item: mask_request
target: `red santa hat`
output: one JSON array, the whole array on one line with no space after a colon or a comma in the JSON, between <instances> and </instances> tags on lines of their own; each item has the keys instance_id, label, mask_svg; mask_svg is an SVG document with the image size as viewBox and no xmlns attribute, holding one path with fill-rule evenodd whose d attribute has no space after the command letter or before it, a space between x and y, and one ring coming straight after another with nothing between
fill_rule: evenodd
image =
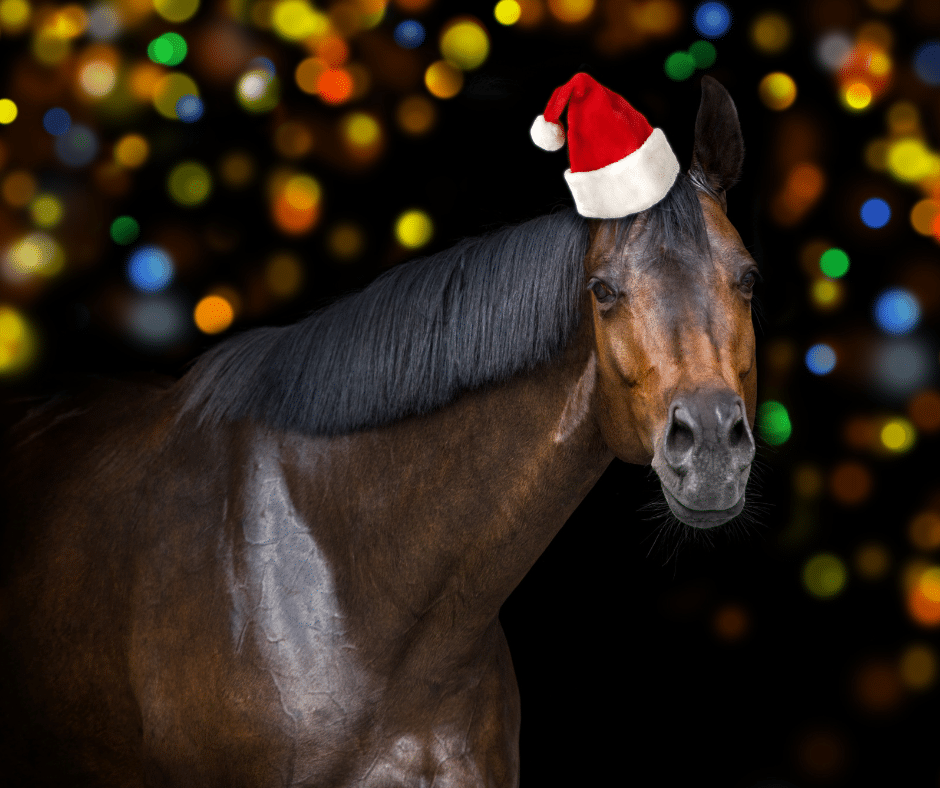
<instances>
[{"instance_id":1,"label":"red santa hat","mask_svg":"<svg viewBox=\"0 0 940 788\"><path fill-rule=\"evenodd\" d=\"M681 168L662 130L652 128L644 116L619 95L602 86L586 73L578 73L568 82L554 91L543 115L537 117L531 129L532 140L539 146L552 152L565 144L565 129L557 122L567 105L567 137L570 165L565 175L579 214L592 218L619 218L642 211L656 204L668 193Z\"/></svg>"}]
</instances>

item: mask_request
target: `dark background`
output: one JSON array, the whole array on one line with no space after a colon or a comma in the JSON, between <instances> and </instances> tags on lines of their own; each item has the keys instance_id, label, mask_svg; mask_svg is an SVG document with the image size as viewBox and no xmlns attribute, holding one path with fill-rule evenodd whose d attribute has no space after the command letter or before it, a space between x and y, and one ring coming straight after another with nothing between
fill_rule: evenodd
<instances>
[{"instance_id":1,"label":"dark background","mask_svg":"<svg viewBox=\"0 0 940 788\"><path fill-rule=\"evenodd\" d=\"M864 360L880 336L870 308L880 291L910 281L924 312L916 336L934 343L940 287L937 241L914 231L907 216L915 202L938 192L935 182L903 183L867 166L864 147L886 133L886 114L896 100L910 101L919 109L926 145L937 147L940 91L916 78L911 59L920 44L940 36L940 13L932 2L807 1L787 4L729 3L733 24L714 42L719 57L707 72L725 85L737 104L747 149L743 180L729 194L729 216L764 273L758 294L759 401L778 400L788 408L794 431L781 446L761 442L749 498L761 503L756 524L694 540L686 532L667 532L641 507L661 494L648 469L615 462L509 600L502 613L523 696L522 784L716 785L749 788L771 779L799 786L940 786L938 698L934 679L912 686L903 667L909 647L920 644L936 660L936 629L910 615L905 601L912 574L936 562L936 543L912 540L908 526L916 516L939 510L935 426L909 415L914 395L933 385L937 356L920 387L889 398L880 393ZM272 112L250 116L233 100L233 81L200 85L207 113L193 125L166 120L146 106L117 121L76 100L70 61L47 68L29 50L35 21L22 32L0 31L0 94L17 102L20 116L0 131L0 181L13 171L32 172L41 191L62 194L68 206L62 225L49 231L66 249L66 269L54 279L17 284L0 278L0 304L17 308L41 336L41 354L22 374L0 376L0 393L7 401L54 391L78 375L154 371L178 376L197 354L235 332L261 325L288 324L412 255L396 244L391 227L400 211L416 205L431 214L436 232L421 254L447 248L461 238L539 215L571 200L564 179L565 151L549 155L532 145L527 131L554 88L582 69L621 94L666 133L684 168L690 160L701 73L673 82L663 71L665 57L701 38L691 23L696 4L676 3L682 19L671 32L602 53L596 39L632 1L601 1L581 25L561 24L546 10L542 22L528 29L497 25L490 4L439 0L414 13L392 3L377 29L349 36L351 59L367 61L374 82L364 97L335 108L296 88L290 75L307 53L218 4L175 26L150 13L112 42L129 64L145 57L146 43L168 29L189 36L222 24L237 25L251 55L271 57L281 79L281 102ZM245 306L227 332L212 338L195 331L171 346L147 350L131 342L118 317L136 295L124 274L128 249L110 241L107 226L122 213L141 222L141 243L174 237L190 258L171 287L191 307L213 286L224 282L243 295ZM284 161L271 142L279 122L301 118L326 139L346 111L365 108L384 120L386 147L370 165L357 167L326 142L290 166L316 176L323 188L322 215L310 234L286 237L270 219L263 176ZM427 93L420 74L438 55L438 32L453 17L470 13L490 34L490 55L451 100L432 99L438 118L430 133L413 138L397 129L393 110L403 95ZM890 32L891 81L864 112L849 112L840 105L838 77L819 66L814 52L821 35L840 29L852 37L874 20ZM166 195L165 174L180 159L196 159L214 171L223 150L249 150L259 174L238 192L218 183L209 201L195 209L180 208ZM818 238L846 250L852 260L842 307L825 313L814 307L808 288L821 275L805 264L807 244ZM101 145L96 161L78 169L58 162L40 119L54 105L97 131ZM795 163L813 161L825 175L825 187L795 221L779 221L771 209ZM907 416L919 426L915 448L897 456L845 435L852 418L873 424L894 415ZM132 130L148 138L152 155L117 188L103 188L95 166L108 160L112 143ZM257 293L271 251L292 250L302 261L306 282L293 298L281 301ZM418 18L429 33L423 46L406 53L417 77L397 87L381 73L402 66L369 53L392 50L395 24ZM823 552L839 557L849 574L840 594L821 600L803 584L806 561ZM779 10L792 25L791 43L777 55L762 54L750 41L750 25L766 10ZM350 263L332 257L325 238L337 221L356 221L367 238L364 252ZM794 77L799 93L791 109L773 112L758 97L759 80L777 69ZM0 253L32 229L27 209L0 200ZM850 460L867 472L871 492L847 498L834 491L834 473ZM828 340L840 353L832 375L813 376L802 361L808 346ZM872 195L889 201L893 219L879 231L862 225L857 207ZM879 577L860 570L859 548L873 544L889 561ZM200 82L200 71L186 60L178 67ZM809 493L799 479L818 478L819 491Z\"/></svg>"}]
</instances>

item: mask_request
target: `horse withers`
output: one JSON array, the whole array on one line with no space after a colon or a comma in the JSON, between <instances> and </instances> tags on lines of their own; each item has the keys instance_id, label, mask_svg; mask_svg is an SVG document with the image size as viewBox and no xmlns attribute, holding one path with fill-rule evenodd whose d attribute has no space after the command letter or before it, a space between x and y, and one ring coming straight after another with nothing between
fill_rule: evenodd
<instances>
[{"instance_id":1,"label":"horse withers","mask_svg":"<svg viewBox=\"0 0 940 788\"><path fill-rule=\"evenodd\" d=\"M289 327L250 331L211 350L177 383L96 382L34 410L14 428L3 477L8 518L3 557L2 773L19 786L397 786L518 786L519 696L498 609L614 458L654 467L672 514L692 529L715 527L741 513L754 447L756 352L749 305L757 269L725 215L725 192L739 175L744 151L736 111L724 88L705 77L691 166L657 205L625 220L587 220L566 209L390 270L368 287Z\"/></svg>"}]
</instances>

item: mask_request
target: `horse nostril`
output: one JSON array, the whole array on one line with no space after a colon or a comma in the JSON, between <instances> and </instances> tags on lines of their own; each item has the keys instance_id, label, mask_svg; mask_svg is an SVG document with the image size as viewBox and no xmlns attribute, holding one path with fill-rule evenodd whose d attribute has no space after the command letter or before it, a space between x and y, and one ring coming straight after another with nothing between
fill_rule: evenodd
<instances>
[{"instance_id":1,"label":"horse nostril","mask_svg":"<svg viewBox=\"0 0 940 788\"><path fill-rule=\"evenodd\" d=\"M744 423L743 419L739 419L732 427L729 433L729 446L734 447L738 445L744 440L745 432Z\"/></svg>"},{"instance_id":2,"label":"horse nostril","mask_svg":"<svg viewBox=\"0 0 940 788\"><path fill-rule=\"evenodd\" d=\"M683 460L694 445L694 432L689 425L677 418L675 413L665 441L666 457L669 462L677 471L681 470L680 465L684 465Z\"/></svg>"}]
</instances>

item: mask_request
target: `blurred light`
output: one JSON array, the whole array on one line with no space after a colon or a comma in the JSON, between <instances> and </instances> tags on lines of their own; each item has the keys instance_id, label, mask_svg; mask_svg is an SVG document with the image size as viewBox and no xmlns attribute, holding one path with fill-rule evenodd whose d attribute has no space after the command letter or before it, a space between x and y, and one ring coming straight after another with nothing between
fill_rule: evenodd
<instances>
[{"instance_id":1,"label":"blurred light","mask_svg":"<svg viewBox=\"0 0 940 788\"><path fill-rule=\"evenodd\" d=\"M32 54L39 63L50 68L57 66L70 55L70 39L57 35L53 30L43 27L38 30L32 41Z\"/></svg>"},{"instance_id":2,"label":"blurred light","mask_svg":"<svg viewBox=\"0 0 940 788\"><path fill-rule=\"evenodd\" d=\"M918 324L920 317L920 307L918 301L909 291L899 288L885 290L876 300L873 313L876 322L882 330L895 335L900 335L908 333Z\"/></svg>"},{"instance_id":3,"label":"blurred light","mask_svg":"<svg viewBox=\"0 0 940 788\"><path fill-rule=\"evenodd\" d=\"M515 0L500 0L496 5L494 9L494 16L498 23L506 26L510 26L516 23L519 19L522 13L521 5Z\"/></svg>"},{"instance_id":4,"label":"blurred light","mask_svg":"<svg viewBox=\"0 0 940 788\"><path fill-rule=\"evenodd\" d=\"M399 126L406 133L417 136L427 133L433 126L436 120L436 111L432 102L425 97L420 95L405 97L399 104L396 113L396 119Z\"/></svg>"},{"instance_id":5,"label":"blurred light","mask_svg":"<svg viewBox=\"0 0 940 788\"><path fill-rule=\"evenodd\" d=\"M813 373L817 375L825 375L832 371L836 363L836 355L832 347L823 343L819 343L812 346L807 352L805 358L805 362L808 369Z\"/></svg>"},{"instance_id":6,"label":"blurred light","mask_svg":"<svg viewBox=\"0 0 940 788\"><path fill-rule=\"evenodd\" d=\"M470 18L460 18L445 26L440 36L440 50L444 59L451 64L464 71L478 68L486 59L489 53L489 38L486 29L477 20Z\"/></svg>"},{"instance_id":7,"label":"blurred light","mask_svg":"<svg viewBox=\"0 0 940 788\"><path fill-rule=\"evenodd\" d=\"M149 61L140 60L131 67L128 83L132 95L141 102L153 102L157 89L166 75L165 69Z\"/></svg>"},{"instance_id":8,"label":"blurred light","mask_svg":"<svg viewBox=\"0 0 940 788\"><path fill-rule=\"evenodd\" d=\"M273 255L269 260L266 266L264 275L266 284L271 293L281 298L290 298L299 292L303 283L304 275L303 267L297 257L290 253L284 252Z\"/></svg>"},{"instance_id":9,"label":"blurred light","mask_svg":"<svg viewBox=\"0 0 940 788\"><path fill-rule=\"evenodd\" d=\"M867 165L872 169L878 172L884 172L887 168L887 158L888 144L887 140L881 139L874 139L867 144L864 151L864 157Z\"/></svg>"},{"instance_id":10,"label":"blurred light","mask_svg":"<svg viewBox=\"0 0 940 788\"><path fill-rule=\"evenodd\" d=\"M49 228L56 226L62 219L64 212L64 208L61 201L56 196L49 194L42 194L35 198L30 205L30 211L34 224L40 227Z\"/></svg>"},{"instance_id":11,"label":"blurred light","mask_svg":"<svg viewBox=\"0 0 940 788\"><path fill-rule=\"evenodd\" d=\"M10 99L4 98L0 100L0 124L6 125L13 122L17 116L18 112L17 104Z\"/></svg>"},{"instance_id":12,"label":"blurred light","mask_svg":"<svg viewBox=\"0 0 940 788\"><path fill-rule=\"evenodd\" d=\"M56 138L54 146L57 155L60 161L69 166L78 167L84 166L94 160L98 152L98 139L92 130L86 126L77 124L72 126L68 132Z\"/></svg>"},{"instance_id":13,"label":"blurred light","mask_svg":"<svg viewBox=\"0 0 940 788\"><path fill-rule=\"evenodd\" d=\"M212 185L211 175L206 167L199 162L191 161L185 161L176 165L171 171L167 180L167 189L172 199L179 205L189 207L201 204L209 196Z\"/></svg>"},{"instance_id":14,"label":"blurred light","mask_svg":"<svg viewBox=\"0 0 940 788\"><path fill-rule=\"evenodd\" d=\"M122 21L117 10L114 5L108 2L101 2L92 7L88 13L88 33L93 40L104 41L111 41L122 29Z\"/></svg>"},{"instance_id":15,"label":"blurred light","mask_svg":"<svg viewBox=\"0 0 940 788\"><path fill-rule=\"evenodd\" d=\"M940 159L928 149L922 140L909 137L895 140L889 144L887 159L887 169L897 180L907 183L915 183L927 177L940 173Z\"/></svg>"},{"instance_id":16,"label":"blurred light","mask_svg":"<svg viewBox=\"0 0 940 788\"><path fill-rule=\"evenodd\" d=\"M906 595L906 600L908 612L915 623L927 627L934 627L940 624L940 566L928 565L923 568L912 572L912 581Z\"/></svg>"},{"instance_id":17,"label":"blurred light","mask_svg":"<svg viewBox=\"0 0 940 788\"><path fill-rule=\"evenodd\" d=\"M935 683L937 674L937 659L934 649L929 645L918 643L910 646L904 651L899 661L899 672L902 682L909 688L913 690L925 690L929 688Z\"/></svg>"},{"instance_id":18,"label":"blurred light","mask_svg":"<svg viewBox=\"0 0 940 788\"><path fill-rule=\"evenodd\" d=\"M913 338L901 338L884 341L875 347L870 358L870 372L873 382L880 392L892 399L908 397L931 382L937 364L932 348L919 339Z\"/></svg>"},{"instance_id":19,"label":"blurred light","mask_svg":"<svg viewBox=\"0 0 940 788\"><path fill-rule=\"evenodd\" d=\"M52 278L64 269L65 256L61 244L45 232L39 231L27 235L10 245L4 258L4 270L8 281L15 282L33 276L40 276L44 278Z\"/></svg>"},{"instance_id":20,"label":"blurred light","mask_svg":"<svg viewBox=\"0 0 940 788\"><path fill-rule=\"evenodd\" d=\"M345 116L341 122L344 137L349 144L356 148L366 148L371 147L381 142L381 128L378 122L372 115L362 112L354 112Z\"/></svg>"},{"instance_id":21,"label":"blurred light","mask_svg":"<svg viewBox=\"0 0 940 788\"><path fill-rule=\"evenodd\" d=\"M697 31L706 38L717 38L723 36L729 28L732 20L730 12L724 4L719 2L706 2L699 6L694 13L693 23Z\"/></svg>"},{"instance_id":22,"label":"blurred light","mask_svg":"<svg viewBox=\"0 0 940 788\"><path fill-rule=\"evenodd\" d=\"M834 31L824 36L817 42L816 51L817 62L825 69L831 72L837 71L844 63L852 50L853 42L850 36L842 31Z\"/></svg>"},{"instance_id":23,"label":"blurred light","mask_svg":"<svg viewBox=\"0 0 940 788\"><path fill-rule=\"evenodd\" d=\"M110 94L116 83L117 73L114 65L104 60L91 60L82 67L79 73L79 83L86 94L95 98L102 98Z\"/></svg>"},{"instance_id":24,"label":"blurred light","mask_svg":"<svg viewBox=\"0 0 940 788\"><path fill-rule=\"evenodd\" d=\"M264 68L254 68L243 74L239 79L236 86L236 96L241 106L248 111L257 113L271 111L279 102L279 84L277 78Z\"/></svg>"},{"instance_id":25,"label":"blurred light","mask_svg":"<svg viewBox=\"0 0 940 788\"><path fill-rule=\"evenodd\" d=\"M182 122L191 123L198 121L202 116L204 112L204 106L202 101L199 97L192 95L184 95L177 101L176 108L176 113L178 117Z\"/></svg>"},{"instance_id":26,"label":"blurred light","mask_svg":"<svg viewBox=\"0 0 940 788\"><path fill-rule=\"evenodd\" d=\"M732 604L725 604L715 612L713 619L713 628L716 635L724 640L732 642L738 641L746 634L749 624L747 613L740 605Z\"/></svg>"},{"instance_id":27,"label":"blurred light","mask_svg":"<svg viewBox=\"0 0 940 788\"><path fill-rule=\"evenodd\" d=\"M926 42L917 49L913 56L914 69L920 79L927 84L933 86L940 86L940 41L932 40Z\"/></svg>"},{"instance_id":28,"label":"blurred light","mask_svg":"<svg viewBox=\"0 0 940 788\"><path fill-rule=\"evenodd\" d=\"M405 12L414 14L424 12L435 0L395 0L396 6ZM384 1L380 5L384 5Z\"/></svg>"},{"instance_id":29,"label":"blurred light","mask_svg":"<svg viewBox=\"0 0 940 788\"><path fill-rule=\"evenodd\" d=\"M130 340L144 351L158 352L171 349L186 337L188 326L188 310L177 297L165 294L137 297L127 312L127 328Z\"/></svg>"},{"instance_id":30,"label":"blurred light","mask_svg":"<svg viewBox=\"0 0 940 788\"><path fill-rule=\"evenodd\" d=\"M861 110L867 108L870 104L872 100L872 92L869 86L862 82L855 82L846 86L842 93L843 103L852 110Z\"/></svg>"},{"instance_id":31,"label":"blurred light","mask_svg":"<svg viewBox=\"0 0 940 788\"><path fill-rule=\"evenodd\" d=\"M214 335L223 332L231 326L235 316L233 307L226 299L218 295L210 295L201 299L194 308L193 315L194 322L199 330L206 334Z\"/></svg>"},{"instance_id":32,"label":"blurred light","mask_svg":"<svg viewBox=\"0 0 940 788\"><path fill-rule=\"evenodd\" d=\"M315 140L312 132L306 125L298 121L286 121L278 126L274 135L274 146L281 155L287 158L300 158L308 154L313 149Z\"/></svg>"},{"instance_id":33,"label":"blurred light","mask_svg":"<svg viewBox=\"0 0 940 788\"><path fill-rule=\"evenodd\" d=\"M43 126L47 132L55 136L60 136L68 132L71 126L71 116L65 109L57 107L47 111L43 117Z\"/></svg>"},{"instance_id":34,"label":"blurred light","mask_svg":"<svg viewBox=\"0 0 940 788\"><path fill-rule=\"evenodd\" d=\"M913 425L907 419L899 418L892 418L883 425L880 434L881 444L891 452L902 453L909 451L913 446L916 440L916 431Z\"/></svg>"},{"instance_id":35,"label":"blurred light","mask_svg":"<svg viewBox=\"0 0 940 788\"><path fill-rule=\"evenodd\" d=\"M758 409L757 418L761 436L769 444L773 446L783 445L790 437L792 432L792 427L787 409L779 402L770 400L762 403Z\"/></svg>"},{"instance_id":36,"label":"blurred light","mask_svg":"<svg viewBox=\"0 0 940 788\"><path fill-rule=\"evenodd\" d=\"M859 547L855 555L855 570L863 579L871 581L880 579L885 576L890 567L891 560L887 549L880 542L868 542Z\"/></svg>"},{"instance_id":37,"label":"blurred light","mask_svg":"<svg viewBox=\"0 0 940 788\"><path fill-rule=\"evenodd\" d=\"M8 33L18 33L26 26L30 19L31 11L31 5L25 0L3 0L0 3L0 21Z\"/></svg>"},{"instance_id":38,"label":"blurred light","mask_svg":"<svg viewBox=\"0 0 940 788\"><path fill-rule=\"evenodd\" d=\"M26 371L36 359L38 346L36 333L25 315L12 306L0 304L0 377L14 377Z\"/></svg>"},{"instance_id":39,"label":"blurred light","mask_svg":"<svg viewBox=\"0 0 940 788\"><path fill-rule=\"evenodd\" d=\"M889 13L896 10L904 0L868 0L868 5L875 10L885 13Z\"/></svg>"},{"instance_id":40,"label":"blurred light","mask_svg":"<svg viewBox=\"0 0 940 788\"><path fill-rule=\"evenodd\" d=\"M856 703L868 712L882 713L894 710L902 699L902 688L897 670L893 664L882 659L871 659L858 667L853 678L852 687Z\"/></svg>"},{"instance_id":41,"label":"blurred light","mask_svg":"<svg viewBox=\"0 0 940 788\"><path fill-rule=\"evenodd\" d=\"M696 64L694 57L686 51L677 51L669 55L666 59L664 65L664 69L667 76L674 81L682 81L690 77L695 72Z\"/></svg>"},{"instance_id":42,"label":"blurred light","mask_svg":"<svg viewBox=\"0 0 940 788\"><path fill-rule=\"evenodd\" d=\"M130 255L127 265L127 275L132 285L138 290L144 292L156 292L162 290L168 286L174 277L174 267L171 259L165 250L155 246L140 246Z\"/></svg>"},{"instance_id":43,"label":"blurred light","mask_svg":"<svg viewBox=\"0 0 940 788\"><path fill-rule=\"evenodd\" d=\"M188 49L185 40L178 34L174 32L167 32L151 41L147 48L147 55L153 62L168 66L177 66L185 59Z\"/></svg>"},{"instance_id":44,"label":"blurred light","mask_svg":"<svg viewBox=\"0 0 940 788\"><path fill-rule=\"evenodd\" d=\"M917 428L923 432L930 433L940 430L940 393L932 389L926 389L919 392L911 398L907 408L908 415Z\"/></svg>"},{"instance_id":45,"label":"blurred light","mask_svg":"<svg viewBox=\"0 0 940 788\"><path fill-rule=\"evenodd\" d=\"M821 494L823 485L823 478L818 468L814 465L808 463L799 465L794 471L793 476L793 481L794 491L801 497L808 499L816 498Z\"/></svg>"},{"instance_id":46,"label":"blurred light","mask_svg":"<svg viewBox=\"0 0 940 788\"><path fill-rule=\"evenodd\" d=\"M140 234L140 227L138 222L132 217L124 215L117 218L110 224L110 236L114 242L120 245L128 245L136 241Z\"/></svg>"},{"instance_id":47,"label":"blurred light","mask_svg":"<svg viewBox=\"0 0 940 788\"><path fill-rule=\"evenodd\" d=\"M870 471L861 463L854 461L844 461L835 467L830 477L829 489L834 499L842 505L857 505L868 498L872 490L873 480Z\"/></svg>"},{"instance_id":48,"label":"blurred light","mask_svg":"<svg viewBox=\"0 0 940 788\"><path fill-rule=\"evenodd\" d=\"M861 205L860 216L863 223L870 228L877 229L884 227L891 218L891 210L887 202L880 198L871 198Z\"/></svg>"},{"instance_id":49,"label":"blurred light","mask_svg":"<svg viewBox=\"0 0 940 788\"><path fill-rule=\"evenodd\" d=\"M850 261L847 254L844 250L833 247L828 249L820 256L819 263L819 268L824 275L831 278L840 278L848 272L850 265Z\"/></svg>"},{"instance_id":50,"label":"blurred light","mask_svg":"<svg viewBox=\"0 0 940 788\"><path fill-rule=\"evenodd\" d=\"M83 34L87 26L87 16L84 8L76 5L69 5L56 9L44 22L45 32L64 39L73 39Z\"/></svg>"},{"instance_id":51,"label":"blurred light","mask_svg":"<svg viewBox=\"0 0 940 788\"><path fill-rule=\"evenodd\" d=\"M908 533L911 542L917 549L928 552L940 547L940 513L928 509L920 512L914 516L909 526Z\"/></svg>"},{"instance_id":52,"label":"blurred light","mask_svg":"<svg viewBox=\"0 0 940 788\"><path fill-rule=\"evenodd\" d=\"M782 14L775 12L765 12L756 17L750 28L750 35L753 45L764 54L769 55L778 54L787 48L790 42L791 34L791 27L789 21Z\"/></svg>"},{"instance_id":53,"label":"blurred light","mask_svg":"<svg viewBox=\"0 0 940 788\"><path fill-rule=\"evenodd\" d=\"M940 214L940 204L935 200L927 198L919 201L913 207L910 214L910 219L913 229L921 235L932 236L934 223Z\"/></svg>"},{"instance_id":54,"label":"blurred light","mask_svg":"<svg viewBox=\"0 0 940 788\"><path fill-rule=\"evenodd\" d=\"M921 131L920 124L920 114L916 105L909 101L900 100L893 103L886 113L886 119L892 135L900 136L905 135L919 135Z\"/></svg>"},{"instance_id":55,"label":"blurred light","mask_svg":"<svg viewBox=\"0 0 940 788\"><path fill-rule=\"evenodd\" d=\"M395 237L401 245L409 249L416 249L428 244L433 234L433 224L428 214L421 210L413 209L400 214L395 223Z\"/></svg>"},{"instance_id":56,"label":"blurred light","mask_svg":"<svg viewBox=\"0 0 940 788\"><path fill-rule=\"evenodd\" d=\"M315 50L318 58L330 67L338 67L344 64L349 58L349 48L344 39L336 35L327 35L320 39L315 46Z\"/></svg>"},{"instance_id":57,"label":"blurred light","mask_svg":"<svg viewBox=\"0 0 940 788\"><path fill-rule=\"evenodd\" d=\"M804 585L810 594L820 599L833 598L843 591L847 580L847 570L843 561L835 554L822 552L812 556L804 565L802 575Z\"/></svg>"},{"instance_id":58,"label":"blurred light","mask_svg":"<svg viewBox=\"0 0 940 788\"><path fill-rule=\"evenodd\" d=\"M156 84L154 88L153 103L157 111L164 117L171 120L178 120L177 105L180 99L185 95L199 96L200 92L194 80L188 76L179 72L171 72L162 77Z\"/></svg>"},{"instance_id":59,"label":"blurred light","mask_svg":"<svg viewBox=\"0 0 940 788\"><path fill-rule=\"evenodd\" d=\"M149 145L146 140L140 134L127 134L118 141L114 147L114 156L115 160L124 167L135 168L141 166L146 160L149 154Z\"/></svg>"},{"instance_id":60,"label":"blurred light","mask_svg":"<svg viewBox=\"0 0 940 788\"><path fill-rule=\"evenodd\" d=\"M327 104L336 105L343 103L351 97L353 90L353 81L348 71L341 68L336 69L327 69L322 72L317 79L317 93Z\"/></svg>"},{"instance_id":61,"label":"blurred light","mask_svg":"<svg viewBox=\"0 0 940 788\"><path fill-rule=\"evenodd\" d=\"M183 22L191 18L197 12L199 5L199 0L152 0L154 10L162 17L170 22L178 23Z\"/></svg>"},{"instance_id":62,"label":"blurred light","mask_svg":"<svg viewBox=\"0 0 940 788\"><path fill-rule=\"evenodd\" d=\"M594 0L548 0L549 9L552 15L561 22L569 24L577 24L587 19L593 13L595 4Z\"/></svg>"},{"instance_id":63,"label":"blurred light","mask_svg":"<svg viewBox=\"0 0 940 788\"><path fill-rule=\"evenodd\" d=\"M5 201L14 208L22 208L28 205L34 198L38 189L36 178L31 172L24 170L15 170L7 175L0 185L0 190Z\"/></svg>"},{"instance_id":64,"label":"blurred light","mask_svg":"<svg viewBox=\"0 0 940 788\"><path fill-rule=\"evenodd\" d=\"M789 108L795 101L797 94L796 84L790 76L782 72L772 72L764 77L759 84L758 89L759 96L764 104L772 110L780 111Z\"/></svg>"},{"instance_id":65,"label":"blurred light","mask_svg":"<svg viewBox=\"0 0 940 788\"><path fill-rule=\"evenodd\" d=\"M323 36L329 31L329 18L302 0L283 0L275 4L271 20L275 32L284 39L295 41L300 41L312 36Z\"/></svg>"},{"instance_id":66,"label":"blurred light","mask_svg":"<svg viewBox=\"0 0 940 788\"><path fill-rule=\"evenodd\" d=\"M694 61L696 69L706 69L711 67L715 62L717 55L714 45L707 41L696 41L690 46L688 51Z\"/></svg>"},{"instance_id":67,"label":"blurred light","mask_svg":"<svg viewBox=\"0 0 940 788\"><path fill-rule=\"evenodd\" d=\"M323 61L315 57L311 57L305 59L300 62L295 70L294 77L296 83L300 89L309 94L314 95L317 93L317 81L321 73L325 71L327 67Z\"/></svg>"},{"instance_id":68,"label":"blurred light","mask_svg":"<svg viewBox=\"0 0 940 788\"><path fill-rule=\"evenodd\" d=\"M350 222L343 222L334 226L330 231L327 237L327 243L330 253L336 258L343 261L353 260L361 254L365 246L365 235L359 226Z\"/></svg>"},{"instance_id":69,"label":"blurred light","mask_svg":"<svg viewBox=\"0 0 940 788\"><path fill-rule=\"evenodd\" d=\"M220 162L219 167L220 176L227 186L234 188L242 188L248 184L254 176L255 170L255 165L252 159L245 151L232 151L225 155Z\"/></svg>"},{"instance_id":70,"label":"blurred light","mask_svg":"<svg viewBox=\"0 0 940 788\"><path fill-rule=\"evenodd\" d=\"M425 72L425 84L431 94L438 98L448 99L457 95L463 87L463 72L444 60L440 60L430 65Z\"/></svg>"},{"instance_id":71,"label":"blurred light","mask_svg":"<svg viewBox=\"0 0 940 788\"><path fill-rule=\"evenodd\" d=\"M415 20L405 20L398 24L394 31L394 40L402 47L408 49L414 49L420 46L424 42L426 34L424 26L419 22Z\"/></svg>"},{"instance_id":72,"label":"blurred light","mask_svg":"<svg viewBox=\"0 0 940 788\"><path fill-rule=\"evenodd\" d=\"M291 175L275 175L273 179L275 196L272 207L273 217L276 225L282 232L292 235L300 235L309 232L319 220L322 190L317 180L307 174L293 174Z\"/></svg>"}]
</instances>

